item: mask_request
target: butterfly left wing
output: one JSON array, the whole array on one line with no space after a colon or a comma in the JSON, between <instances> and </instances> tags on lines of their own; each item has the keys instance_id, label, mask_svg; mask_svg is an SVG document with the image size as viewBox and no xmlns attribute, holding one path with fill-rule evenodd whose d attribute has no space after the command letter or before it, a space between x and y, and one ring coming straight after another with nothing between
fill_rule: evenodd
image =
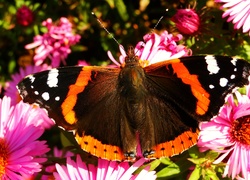
<instances>
[{"instance_id":1,"label":"butterfly left wing","mask_svg":"<svg viewBox=\"0 0 250 180\"><path fill-rule=\"evenodd\" d=\"M120 99L116 97L116 89L117 79L120 69L118 68L105 68L97 66L91 66L79 67L75 66L73 67L64 67L41 72L25 77L18 85L19 92L22 97L24 102L33 103L37 104L48 112L49 117L55 120L56 124L67 130L76 130L76 138L82 149L98 157L106 159L121 160L124 158L121 150L120 125L116 118L117 111L119 102L114 102Z\"/></svg>"},{"instance_id":2,"label":"butterfly left wing","mask_svg":"<svg viewBox=\"0 0 250 180\"><path fill-rule=\"evenodd\" d=\"M225 102L225 97L232 92L235 87L241 87L244 85L249 83L248 79L250 70L250 66L248 62L242 60L229 57L219 56L206 56L194 56L171 60L154 64L144 68L146 76L146 86L149 93L149 98L151 103L147 104L148 108L155 117L152 125L155 132L155 147L153 147L155 154L150 155L153 157L170 156L181 153L183 151L196 143L198 123L201 121L208 121L210 118L218 113L219 109ZM143 144L144 139L141 139L141 143ZM147 149L148 147L143 148Z\"/></svg>"}]
</instances>

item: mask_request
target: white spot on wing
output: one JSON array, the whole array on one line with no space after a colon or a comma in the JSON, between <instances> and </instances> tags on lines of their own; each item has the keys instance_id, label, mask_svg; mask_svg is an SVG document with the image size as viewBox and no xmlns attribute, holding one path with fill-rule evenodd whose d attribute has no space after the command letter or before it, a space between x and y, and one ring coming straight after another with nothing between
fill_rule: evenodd
<instances>
[{"instance_id":1,"label":"white spot on wing","mask_svg":"<svg viewBox=\"0 0 250 180\"><path fill-rule=\"evenodd\" d=\"M237 59L236 58L232 58L231 62L235 67L236 65Z\"/></svg>"},{"instance_id":2,"label":"white spot on wing","mask_svg":"<svg viewBox=\"0 0 250 180\"><path fill-rule=\"evenodd\" d=\"M39 95L39 92L38 91L34 91L35 96L36 95Z\"/></svg>"},{"instance_id":3,"label":"white spot on wing","mask_svg":"<svg viewBox=\"0 0 250 180\"><path fill-rule=\"evenodd\" d=\"M211 89L215 88L214 87L214 85L210 84L209 87Z\"/></svg>"},{"instance_id":4,"label":"white spot on wing","mask_svg":"<svg viewBox=\"0 0 250 180\"><path fill-rule=\"evenodd\" d=\"M209 72L209 74L217 74L219 72L220 68L218 66L217 61L214 56L210 55L208 55L205 57L207 65L207 69Z\"/></svg>"},{"instance_id":5,"label":"white spot on wing","mask_svg":"<svg viewBox=\"0 0 250 180\"><path fill-rule=\"evenodd\" d=\"M29 75L28 77L30 80L31 84L35 81L35 77L33 75Z\"/></svg>"},{"instance_id":6,"label":"white spot on wing","mask_svg":"<svg viewBox=\"0 0 250 180\"><path fill-rule=\"evenodd\" d=\"M220 78L220 82L219 83L221 87L225 87L227 85L228 81L226 78Z\"/></svg>"},{"instance_id":7,"label":"white spot on wing","mask_svg":"<svg viewBox=\"0 0 250 180\"><path fill-rule=\"evenodd\" d=\"M47 101L50 99L49 93L47 92L45 92L41 95L44 100Z\"/></svg>"},{"instance_id":8,"label":"white spot on wing","mask_svg":"<svg viewBox=\"0 0 250 180\"><path fill-rule=\"evenodd\" d=\"M58 69L53 69L51 70L50 70L48 74L47 85L50 87L58 87L58 78L57 78L59 74L58 71Z\"/></svg>"},{"instance_id":9,"label":"white spot on wing","mask_svg":"<svg viewBox=\"0 0 250 180\"><path fill-rule=\"evenodd\" d=\"M235 75L233 73L230 77L230 79L235 79Z\"/></svg>"},{"instance_id":10,"label":"white spot on wing","mask_svg":"<svg viewBox=\"0 0 250 180\"><path fill-rule=\"evenodd\" d=\"M59 101L60 99L60 97L58 96L54 98L56 99L54 100Z\"/></svg>"}]
</instances>

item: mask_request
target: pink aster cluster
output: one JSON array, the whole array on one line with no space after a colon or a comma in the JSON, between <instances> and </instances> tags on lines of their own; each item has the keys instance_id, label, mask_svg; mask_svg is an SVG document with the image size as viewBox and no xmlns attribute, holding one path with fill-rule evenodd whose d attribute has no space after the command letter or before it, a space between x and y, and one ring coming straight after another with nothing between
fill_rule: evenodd
<instances>
[{"instance_id":1,"label":"pink aster cluster","mask_svg":"<svg viewBox=\"0 0 250 180\"><path fill-rule=\"evenodd\" d=\"M34 37L34 42L25 46L26 49L30 49L35 48L35 53L34 60L36 65L42 64L48 57L51 61L51 66L53 67L57 67L59 66L61 62L65 65L66 64L65 60L71 51L70 46L71 46L77 43L80 39L80 35L76 34L75 36L72 32L72 25L67 18L63 17L62 16L57 24L53 24L52 19L49 18L41 24L47 28L47 32L42 35L38 35Z\"/></svg>"},{"instance_id":2,"label":"pink aster cluster","mask_svg":"<svg viewBox=\"0 0 250 180\"><path fill-rule=\"evenodd\" d=\"M186 47L182 45L178 45L177 42L178 42L183 38L181 34L176 35L170 34L166 31L165 31L159 35L155 33L148 34L143 37L143 41L138 42L134 50L135 54L138 56L145 66L159 62L171 59L178 58L184 56L188 56L192 54L191 50ZM115 60L110 51L108 51L108 55L112 62L113 62L118 66L124 64L127 54L123 47L121 45L120 47L121 55L119 58L120 63Z\"/></svg>"},{"instance_id":3,"label":"pink aster cluster","mask_svg":"<svg viewBox=\"0 0 250 180\"><path fill-rule=\"evenodd\" d=\"M149 171L149 167L142 169L140 173L136 175L132 174L141 166L142 166L145 161L145 159L141 159L136 162L131 166L130 166L128 162L123 162L119 163L115 161L109 161L101 159L98 159L98 164L99 165L95 166L91 164L86 165L82 160L79 155L77 155L76 160L77 161L73 161L69 156L67 159L67 166L56 164L57 171L54 175L56 180L68 180L72 179L83 180L95 180L100 179L126 180L130 179L131 180L144 180L146 179L151 180L156 179L155 171Z\"/></svg>"},{"instance_id":4,"label":"pink aster cluster","mask_svg":"<svg viewBox=\"0 0 250 180\"><path fill-rule=\"evenodd\" d=\"M250 37L250 1L248 0L215 0L215 2L220 3L222 3L222 8L226 10L225 11L222 16L224 18L228 17L227 21L230 22L231 20L233 24L235 29L239 29L241 28L243 29L243 33L247 33L248 32Z\"/></svg>"},{"instance_id":5,"label":"pink aster cluster","mask_svg":"<svg viewBox=\"0 0 250 180\"><path fill-rule=\"evenodd\" d=\"M238 92L235 92L236 100L233 95L229 96L225 105L221 108L220 113L209 122L203 122L200 126L201 130L200 135L198 142L198 147L199 145L201 151L212 150L216 151L220 153L220 155L214 163L217 164L221 162L225 162L226 166L223 175L231 177L233 179L250 179L250 114L250 85L247 91L247 95L242 95Z\"/></svg>"},{"instance_id":6,"label":"pink aster cluster","mask_svg":"<svg viewBox=\"0 0 250 180\"><path fill-rule=\"evenodd\" d=\"M41 163L45 162L47 158L41 157L50 150L45 143L45 141L38 140L43 133L45 128L40 127L36 116L36 112L32 112L32 107L22 102L14 106L10 106L10 99L6 97L2 98L4 99L0 99L0 164L0 179L28 179L34 174L40 171L42 167ZM32 116L29 114L32 113Z\"/></svg>"}]
</instances>

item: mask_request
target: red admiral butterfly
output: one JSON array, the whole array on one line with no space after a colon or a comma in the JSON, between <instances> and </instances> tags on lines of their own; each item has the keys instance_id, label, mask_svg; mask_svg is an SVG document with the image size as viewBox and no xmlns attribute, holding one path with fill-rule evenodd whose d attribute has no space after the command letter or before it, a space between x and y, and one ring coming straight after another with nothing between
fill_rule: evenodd
<instances>
[{"instance_id":1,"label":"red admiral butterfly","mask_svg":"<svg viewBox=\"0 0 250 180\"><path fill-rule=\"evenodd\" d=\"M67 130L76 130L76 138L82 149L98 157L110 160L132 160L137 156L136 151L137 142L136 137L138 133L143 157L154 158L167 157L179 154L196 143L198 135L198 122L207 121L218 113L220 107L224 104L226 96L236 87L240 87L248 83L250 64L243 60L221 56L193 56L170 60L153 64L143 68L138 59L133 53L128 53L124 66L120 68L101 67L97 66L73 67L64 67L50 70L27 76L18 86L19 91L25 102L38 104L47 110L50 117L60 126Z\"/></svg>"}]
</instances>

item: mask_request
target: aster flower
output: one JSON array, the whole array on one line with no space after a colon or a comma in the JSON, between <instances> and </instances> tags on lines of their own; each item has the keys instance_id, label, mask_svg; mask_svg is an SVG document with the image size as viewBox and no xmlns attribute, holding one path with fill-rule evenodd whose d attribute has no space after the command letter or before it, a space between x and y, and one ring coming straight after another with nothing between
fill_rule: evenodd
<instances>
[{"instance_id":1,"label":"aster flower","mask_svg":"<svg viewBox=\"0 0 250 180\"><path fill-rule=\"evenodd\" d=\"M223 161L226 162L226 166L223 176L232 176L232 179L241 177L245 179L250 179L250 162L249 164L250 156L250 99L246 95L242 95L238 92L236 92L237 102L235 102L233 95L229 96L227 103L222 107L220 112L218 116L214 117L210 122L202 122L200 126L201 130L199 139L197 144L202 152L203 151L210 149L221 153L219 158L214 162L215 164L219 163Z\"/></svg>"},{"instance_id":2,"label":"aster flower","mask_svg":"<svg viewBox=\"0 0 250 180\"><path fill-rule=\"evenodd\" d=\"M53 158L53 159L58 158L63 158L72 157L74 154L70 151L66 151L59 149L56 147L54 147L53 150L52 154L47 155L48 159ZM53 177L53 172L57 172L56 171L55 163L53 161L51 164L46 166L45 169L46 175L44 172L42 176L41 175L41 180L55 179Z\"/></svg>"},{"instance_id":3,"label":"aster flower","mask_svg":"<svg viewBox=\"0 0 250 180\"><path fill-rule=\"evenodd\" d=\"M34 20L34 15L30 8L24 5L22 7L18 8L16 15L16 19L17 23L23 26L29 26Z\"/></svg>"},{"instance_id":4,"label":"aster flower","mask_svg":"<svg viewBox=\"0 0 250 180\"><path fill-rule=\"evenodd\" d=\"M243 33L247 33L248 32L250 36L250 1L248 0L215 0L215 2L219 3L223 3L222 8L226 8L226 10L223 14L222 17L224 18L228 16L227 22L233 21L231 22L234 24L234 29L238 29L242 28L243 29Z\"/></svg>"},{"instance_id":5,"label":"aster flower","mask_svg":"<svg viewBox=\"0 0 250 180\"><path fill-rule=\"evenodd\" d=\"M22 179L27 178L31 176L35 173L41 171L41 163L45 162L46 158L39 157L49 151L49 149L45 143L45 141L41 141L37 140L43 133L44 129L36 126L30 122L35 122L34 116L31 115L32 108L29 106L21 102L15 106L10 106L10 98L4 97L0 102L0 148L0 179Z\"/></svg>"},{"instance_id":6,"label":"aster flower","mask_svg":"<svg viewBox=\"0 0 250 180\"><path fill-rule=\"evenodd\" d=\"M72 34L72 25L67 18L63 17L61 17L59 23L56 25L53 24L51 19L50 18L43 22L42 25L47 27L47 31L46 33L42 35L38 35L34 37L34 42L25 46L26 49L30 49L35 48L35 53L34 60L36 65L41 65L47 57L51 60L51 66L54 67L58 67L61 62L66 65L65 60L70 52L71 54L70 46L71 46L77 43L80 39L80 35L76 34L76 35Z\"/></svg>"},{"instance_id":7,"label":"aster flower","mask_svg":"<svg viewBox=\"0 0 250 180\"><path fill-rule=\"evenodd\" d=\"M193 9L189 9L189 8L187 9L178 9L176 13L171 19L175 24L177 29L178 29L180 33L184 34L191 35L195 33L199 30L200 26L200 18L196 11Z\"/></svg>"},{"instance_id":8,"label":"aster flower","mask_svg":"<svg viewBox=\"0 0 250 180\"><path fill-rule=\"evenodd\" d=\"M139 180L140 179L156 179L155 171L149 171L149 167L147 167L141 171L138 175L133 175L134 171L138 169L145 161L145 159L141 159L136 162L130 167L128 162L123 162L119 163L115 161L109 161L101 159L98 159L98 167L93 166L95 165L90 164L86 165L81 159L79 155L77 155L76 160L76 162L72 160L70 159L72 158L67 158L67 164L66 166L57 164L56 167L58 172L53 174L57 180L66 180L75 179L82 180L80 179L86 180L97 179L122 180L135 179Z\"/></svg>"},{"instance_id":9,"label":"aster flower","mask_svg":"<svg viewBox=\"0 0 250 180\"><path fill-rule=\"evenodd\" d=\"M191 50L182 45L178 45L177 42L181 40L183 35L179 34L176 36L174 36L166 31L165 31L160 35L155 34L157 33L148 34L143 37L144 41L138 42L134 50L135 54L137 55L144 65L145 66L166 60L191 55ZM108 55L111 60L112 61L117 65L119 66L123 64L124 64L125 58L127 55L123 47L121 45L120 47L121 55L119 58L120 63L115 60L110 51L108 51Z\"/></svg>"}]
</instances>

